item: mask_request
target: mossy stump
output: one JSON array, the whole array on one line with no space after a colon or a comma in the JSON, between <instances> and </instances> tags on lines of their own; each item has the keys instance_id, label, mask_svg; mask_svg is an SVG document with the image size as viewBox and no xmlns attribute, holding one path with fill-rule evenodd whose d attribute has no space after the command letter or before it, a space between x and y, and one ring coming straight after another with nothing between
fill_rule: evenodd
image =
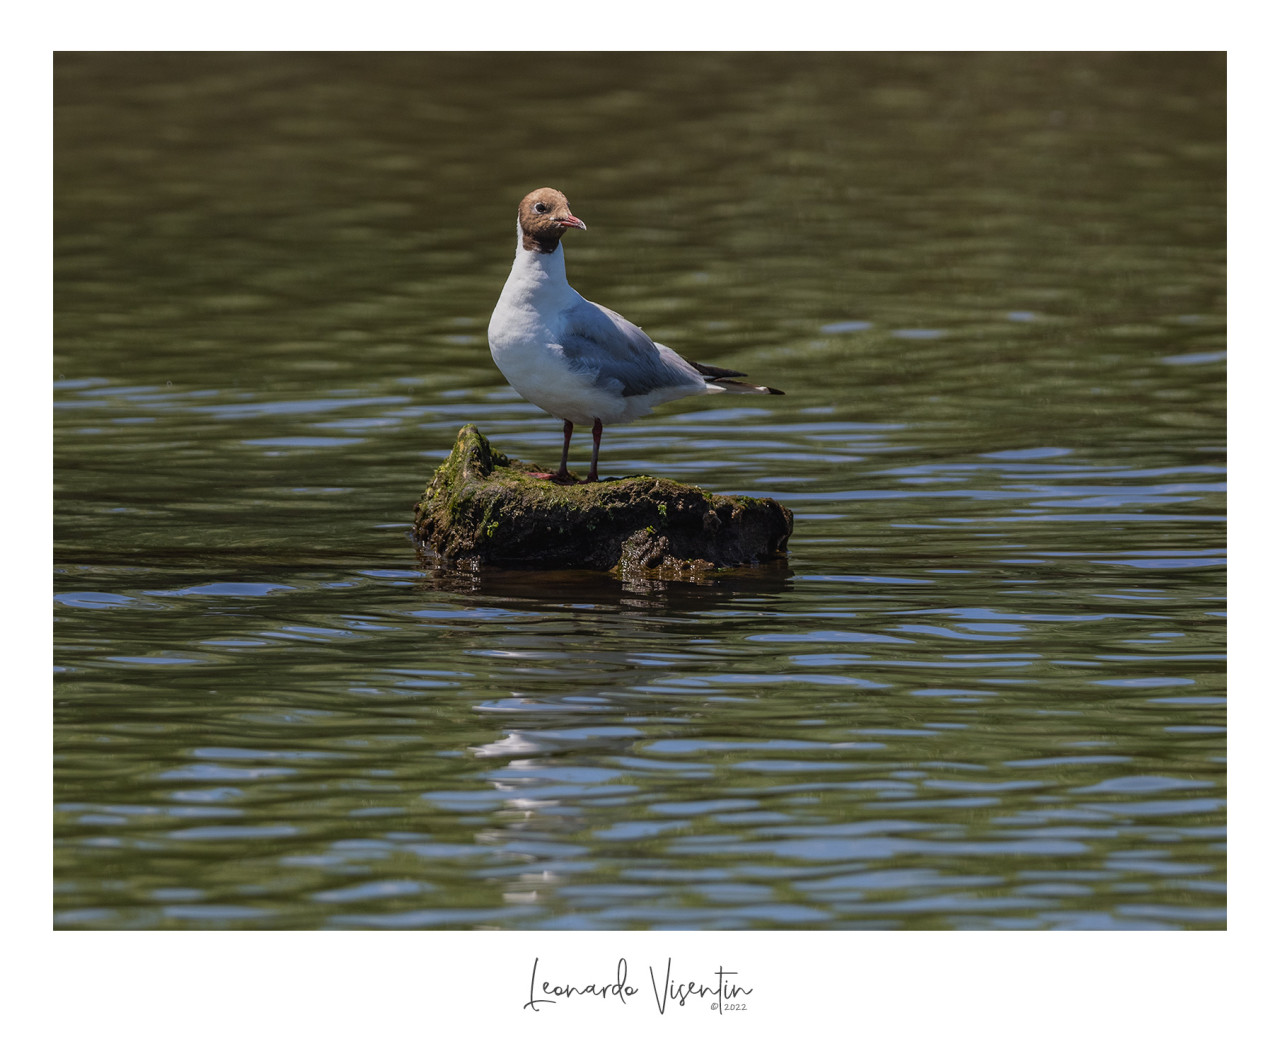
<instances>
[{"instance_id":1,"label":"mossy stump","mask_svg":"<svg viewBox=\"0 0 1280 1039\"><path fill-rule=\"evenodd\" d=\"M513 568L572 569L709 570L760 562L784 555L793 524L792 512L772 499L714 495L694 486L644 475L564 486L533 475L537 468L497 453L473 424L462 427L449 458L440 466L415 509L414 535L444 563L468 569L484 565Z\"/></svg>"}]
</instances>

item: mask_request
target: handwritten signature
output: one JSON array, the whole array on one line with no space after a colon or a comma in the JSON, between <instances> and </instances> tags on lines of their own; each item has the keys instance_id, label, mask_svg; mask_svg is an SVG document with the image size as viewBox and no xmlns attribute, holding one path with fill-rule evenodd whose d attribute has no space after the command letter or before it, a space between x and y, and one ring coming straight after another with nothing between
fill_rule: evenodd
<instances>
[{"instance_id":1,"label":"handwritten signature","mask_svg":"<svg viewBox=\"0 0 1280 1039\"><path fill-rule=\"evenodd\" d=\"M650 985L658 1014L665 1014L670 1000L683 1008L692 999L713 1000L711 1008L719 1013L748 1009L745 997L751 995L754 989L731 982L729 978L738 976L738 971L725 970L722 966L713 972L717 980L713 985L694 980L672 979L672 959L668 958L663 982L660 987L652 966L648 968ZM535 958L529 980L529 998L522 1008L541 1012L542 1006L577 997L593 997L605 1002L616 999L621 1005L640 993L640 989L628 983L628 965L625 958L619 958L612 981L593 981L586 984L538 980L539 958Z\"/></svg>"}]
</instances>

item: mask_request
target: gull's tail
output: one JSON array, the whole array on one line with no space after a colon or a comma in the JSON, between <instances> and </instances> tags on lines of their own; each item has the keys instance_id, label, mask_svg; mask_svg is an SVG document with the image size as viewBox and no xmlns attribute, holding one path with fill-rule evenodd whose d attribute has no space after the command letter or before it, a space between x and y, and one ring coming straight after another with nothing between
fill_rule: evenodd
<instances>
[{"instance_id":1,"label":"gull's tail","mask_svg":"<svg viewBox=\"0 0 1280 1039\"><path fill-rule=\"evenodd\" d=\"M783 391L767 386L757 385L736 381L734 377L746 376L744 372L694 362L690 362L704 378L710 390L717 390L738 393L758 393L783 395Z\"/></svg>"}]
</instances>

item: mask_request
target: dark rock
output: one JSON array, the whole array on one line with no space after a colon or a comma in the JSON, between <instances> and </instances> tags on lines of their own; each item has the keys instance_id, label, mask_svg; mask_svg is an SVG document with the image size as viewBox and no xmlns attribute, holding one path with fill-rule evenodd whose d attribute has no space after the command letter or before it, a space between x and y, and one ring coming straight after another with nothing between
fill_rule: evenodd
<instances>
[{"instance_id":1,"label":"dark rock","mask_svg":"<svg viewBox=\"0 0 1280 1039\"><path fill-rule=\"evenodd\" d=\"M461 428L453 451L436 472L415 510L414 532L420 543L449 565L471 568L486 565L514 568L610 570L614 568L694 572L764 561L784 555L792 527L792 512L771 499L714 495L694 486L644 475L564 486L531 475L538 469L495 452L473 424Z\"/></svg>"}]
</instances>

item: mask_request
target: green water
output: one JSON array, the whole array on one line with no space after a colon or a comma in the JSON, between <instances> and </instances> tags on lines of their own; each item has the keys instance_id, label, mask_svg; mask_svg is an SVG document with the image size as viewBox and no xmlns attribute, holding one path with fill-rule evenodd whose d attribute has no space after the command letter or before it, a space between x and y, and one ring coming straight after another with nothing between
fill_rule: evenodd
<instances>
[{"instance_id":1,"label":"green water","mask_svg":"<svg viewBox=\"0 0 1280 1039\"><path fill-rule=\"evenodd\" d=\"M1225 59L1218 55L585 55L549 64L538 55L60 54L55 61L54 926L69 928L1216 928L1226 926L1225 542ZM415 498L465 422L475 422L502 452L555 466L561 425L516 397L490 362L484 330L513 255L516 201L544 183L563 189L590 230L567 239L569 281L691 359L745 370L787 396L686 401L604 435L601 475L654 472L720 492L774 496L796 512L786 563L678 584L586 573L440 572L418 558L407 535Z\"/></svg>"}]
</instances>

